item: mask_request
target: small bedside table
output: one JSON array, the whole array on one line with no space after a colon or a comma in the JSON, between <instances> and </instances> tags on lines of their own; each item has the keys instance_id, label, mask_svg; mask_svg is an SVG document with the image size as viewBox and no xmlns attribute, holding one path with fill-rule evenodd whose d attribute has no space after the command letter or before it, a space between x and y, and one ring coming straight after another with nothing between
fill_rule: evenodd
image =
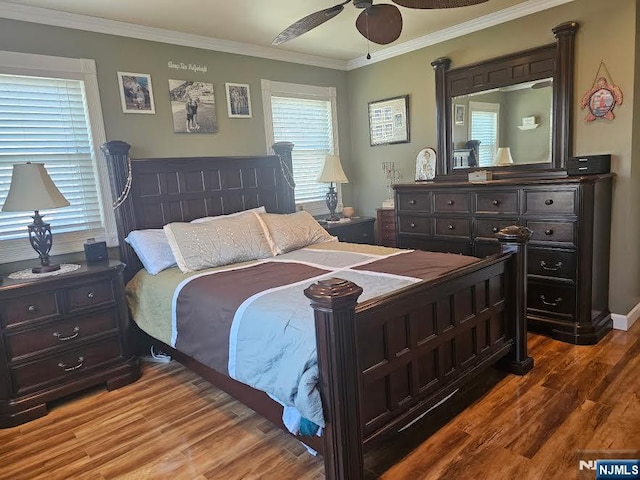
<instances>
[{"instance_id":1,"label":"small bedside table","mask_svg":"<svg viewBox=\"0 0 640 480\"><path fill-rule=\"evenodd\" d=\"M367 244L375 244L374 227L375 217L352 217L349 221L343 222L328 222L318 221L332 236L337 236L339 240L343 242Z\"/></svg>"},{"instance_id":2,"label":"small bedside table","mask_svg":"<svg viewBox=\"0 0 640 480\"><path fill-rule=\"evenodd\" d=\"M39 279L13 280L5 277L0 288L0 428L15 426L47 414L47 402L104 382L110 391L137 380L141 374L139 360L132 355L127 341L128 317L122 273L124 265L116 260L89 264L81 262L81 268L73 272Z\"/></svg>"},{"instance_id":3,"label":"small bedside table","mask_svg":"<svg viewBox=\"0 0 640 480\"><path fill-rule=\"evenodd\" d=\"M395 213L394 208L376 208L377 216L377 243L382 246L393 247L397 247L396 236Z\"/></svg>"}]
</instances>

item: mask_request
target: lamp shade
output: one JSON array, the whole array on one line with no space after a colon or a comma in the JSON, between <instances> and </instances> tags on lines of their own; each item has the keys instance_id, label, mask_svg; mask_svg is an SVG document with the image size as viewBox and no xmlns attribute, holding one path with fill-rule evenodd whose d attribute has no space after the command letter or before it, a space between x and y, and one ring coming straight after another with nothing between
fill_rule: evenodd
<instances>
[{"instance_id":1,"label":"lamp shade","mask_svg":"<svg viewBox=\"0 0 640 480\"><path fill-rule=\"evenodd\" d=\"M494 159L494 165L498 165L500 166L512 164L514 163L511 154L509 147L500 147L497 151L496 155Z\"/></svg>"},{"instance_id":2,"label":"lamp shade","mask_svg":"<svg viewBox=\"0 0 640 480\"><path fill-rule=\"evenodd\" d=\"M26 163L22 164L14 164L9 192L1 211L21 212L19 211L36 211L64 207L70 204L58 189L48 174L43 163Z\"/></svg>"},{"instance_id":3,"label":"lamp shade","mask_svg":"<svg viewBox=\"0 0 640 480\"><path fill-rule=\"evenodd\" d=\"M326 155L324 165L322 171L317 179L317 182L326 183L348 183L348 180L342 168L339 156L333 155Z\"/></svg>"}]
</instances>

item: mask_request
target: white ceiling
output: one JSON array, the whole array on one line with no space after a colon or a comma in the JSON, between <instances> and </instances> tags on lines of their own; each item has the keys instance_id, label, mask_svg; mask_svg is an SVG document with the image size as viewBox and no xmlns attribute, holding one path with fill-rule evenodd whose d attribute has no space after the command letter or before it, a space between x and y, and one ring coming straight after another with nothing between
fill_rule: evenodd
<instances>
[{"instance_id":1,"label":"white ceiling","mask_svg":"<svg viewBox=\"0 0 640 480\"><path fill-rule=\"evenodd\" d=\"M361 11L348 3L341 14L313 30L279 47L271 47L272 39L290 24L311 13L338 4L338 0L140 0L0 0L0 17L10 18L158 40L165 34L168 42L173 37L175 43L243 53L271 58L288 59L292 61L349 69L366 64L367 42L355 29L355 20ZM559 5L574 0L490 0L485 3L469 7L435 10L419 10L400 7L404 23L403 32L397 41L387 46L369 45L374 61L386 58ZM152 27L145 29L135 28L134 25ZM95 17L88 19L77 15Z\"/></svg>"}]
</instances>

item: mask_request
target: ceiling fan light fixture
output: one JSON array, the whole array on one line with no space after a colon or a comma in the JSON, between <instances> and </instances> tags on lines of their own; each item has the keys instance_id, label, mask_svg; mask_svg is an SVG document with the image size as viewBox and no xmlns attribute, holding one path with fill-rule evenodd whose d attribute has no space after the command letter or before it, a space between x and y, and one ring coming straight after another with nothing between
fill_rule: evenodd
<instances>
[{"instance_id":1,"label":"ceiling fan light fixture","mask_svg":"<svg viewBox=\"0 0 640 480\"><path fill-rule=\"evenodd\" d=\"M397 4L406 8L421 9L440 9L453 8L476 5L487 2L489 0L392 0Z\"/></svg>"}]
</instances>

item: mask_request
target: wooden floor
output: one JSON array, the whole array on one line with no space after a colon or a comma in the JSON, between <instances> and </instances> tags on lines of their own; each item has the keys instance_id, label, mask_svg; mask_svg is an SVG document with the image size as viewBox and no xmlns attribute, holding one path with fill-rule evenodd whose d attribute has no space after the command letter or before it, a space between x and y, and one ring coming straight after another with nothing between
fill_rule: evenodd
<instances>
[{"instance_id":1,"label":"wooden floor","mask_svg":"<svg viewBox=\"0 0 640 480\"><path fill-rule=\"evenodd\" d=\"M537 366L523 378L491 370L468 392L456 395L449 404L432 413L391 442L366 454L368 475L385 479L554 479L595 478L578 472L576 450L619 450L640 449L640 321L629 332L613 331L597 346L574 346L530 334L530 350ZM0 430L0 479L188 479L324 479L322 460L312 456L296 441L198 377L174 362L167 364L145 364L143 377L136 383L113 392L97 389L53 405L47 416L16 428Z\"/></svg>"}]
</instances>

